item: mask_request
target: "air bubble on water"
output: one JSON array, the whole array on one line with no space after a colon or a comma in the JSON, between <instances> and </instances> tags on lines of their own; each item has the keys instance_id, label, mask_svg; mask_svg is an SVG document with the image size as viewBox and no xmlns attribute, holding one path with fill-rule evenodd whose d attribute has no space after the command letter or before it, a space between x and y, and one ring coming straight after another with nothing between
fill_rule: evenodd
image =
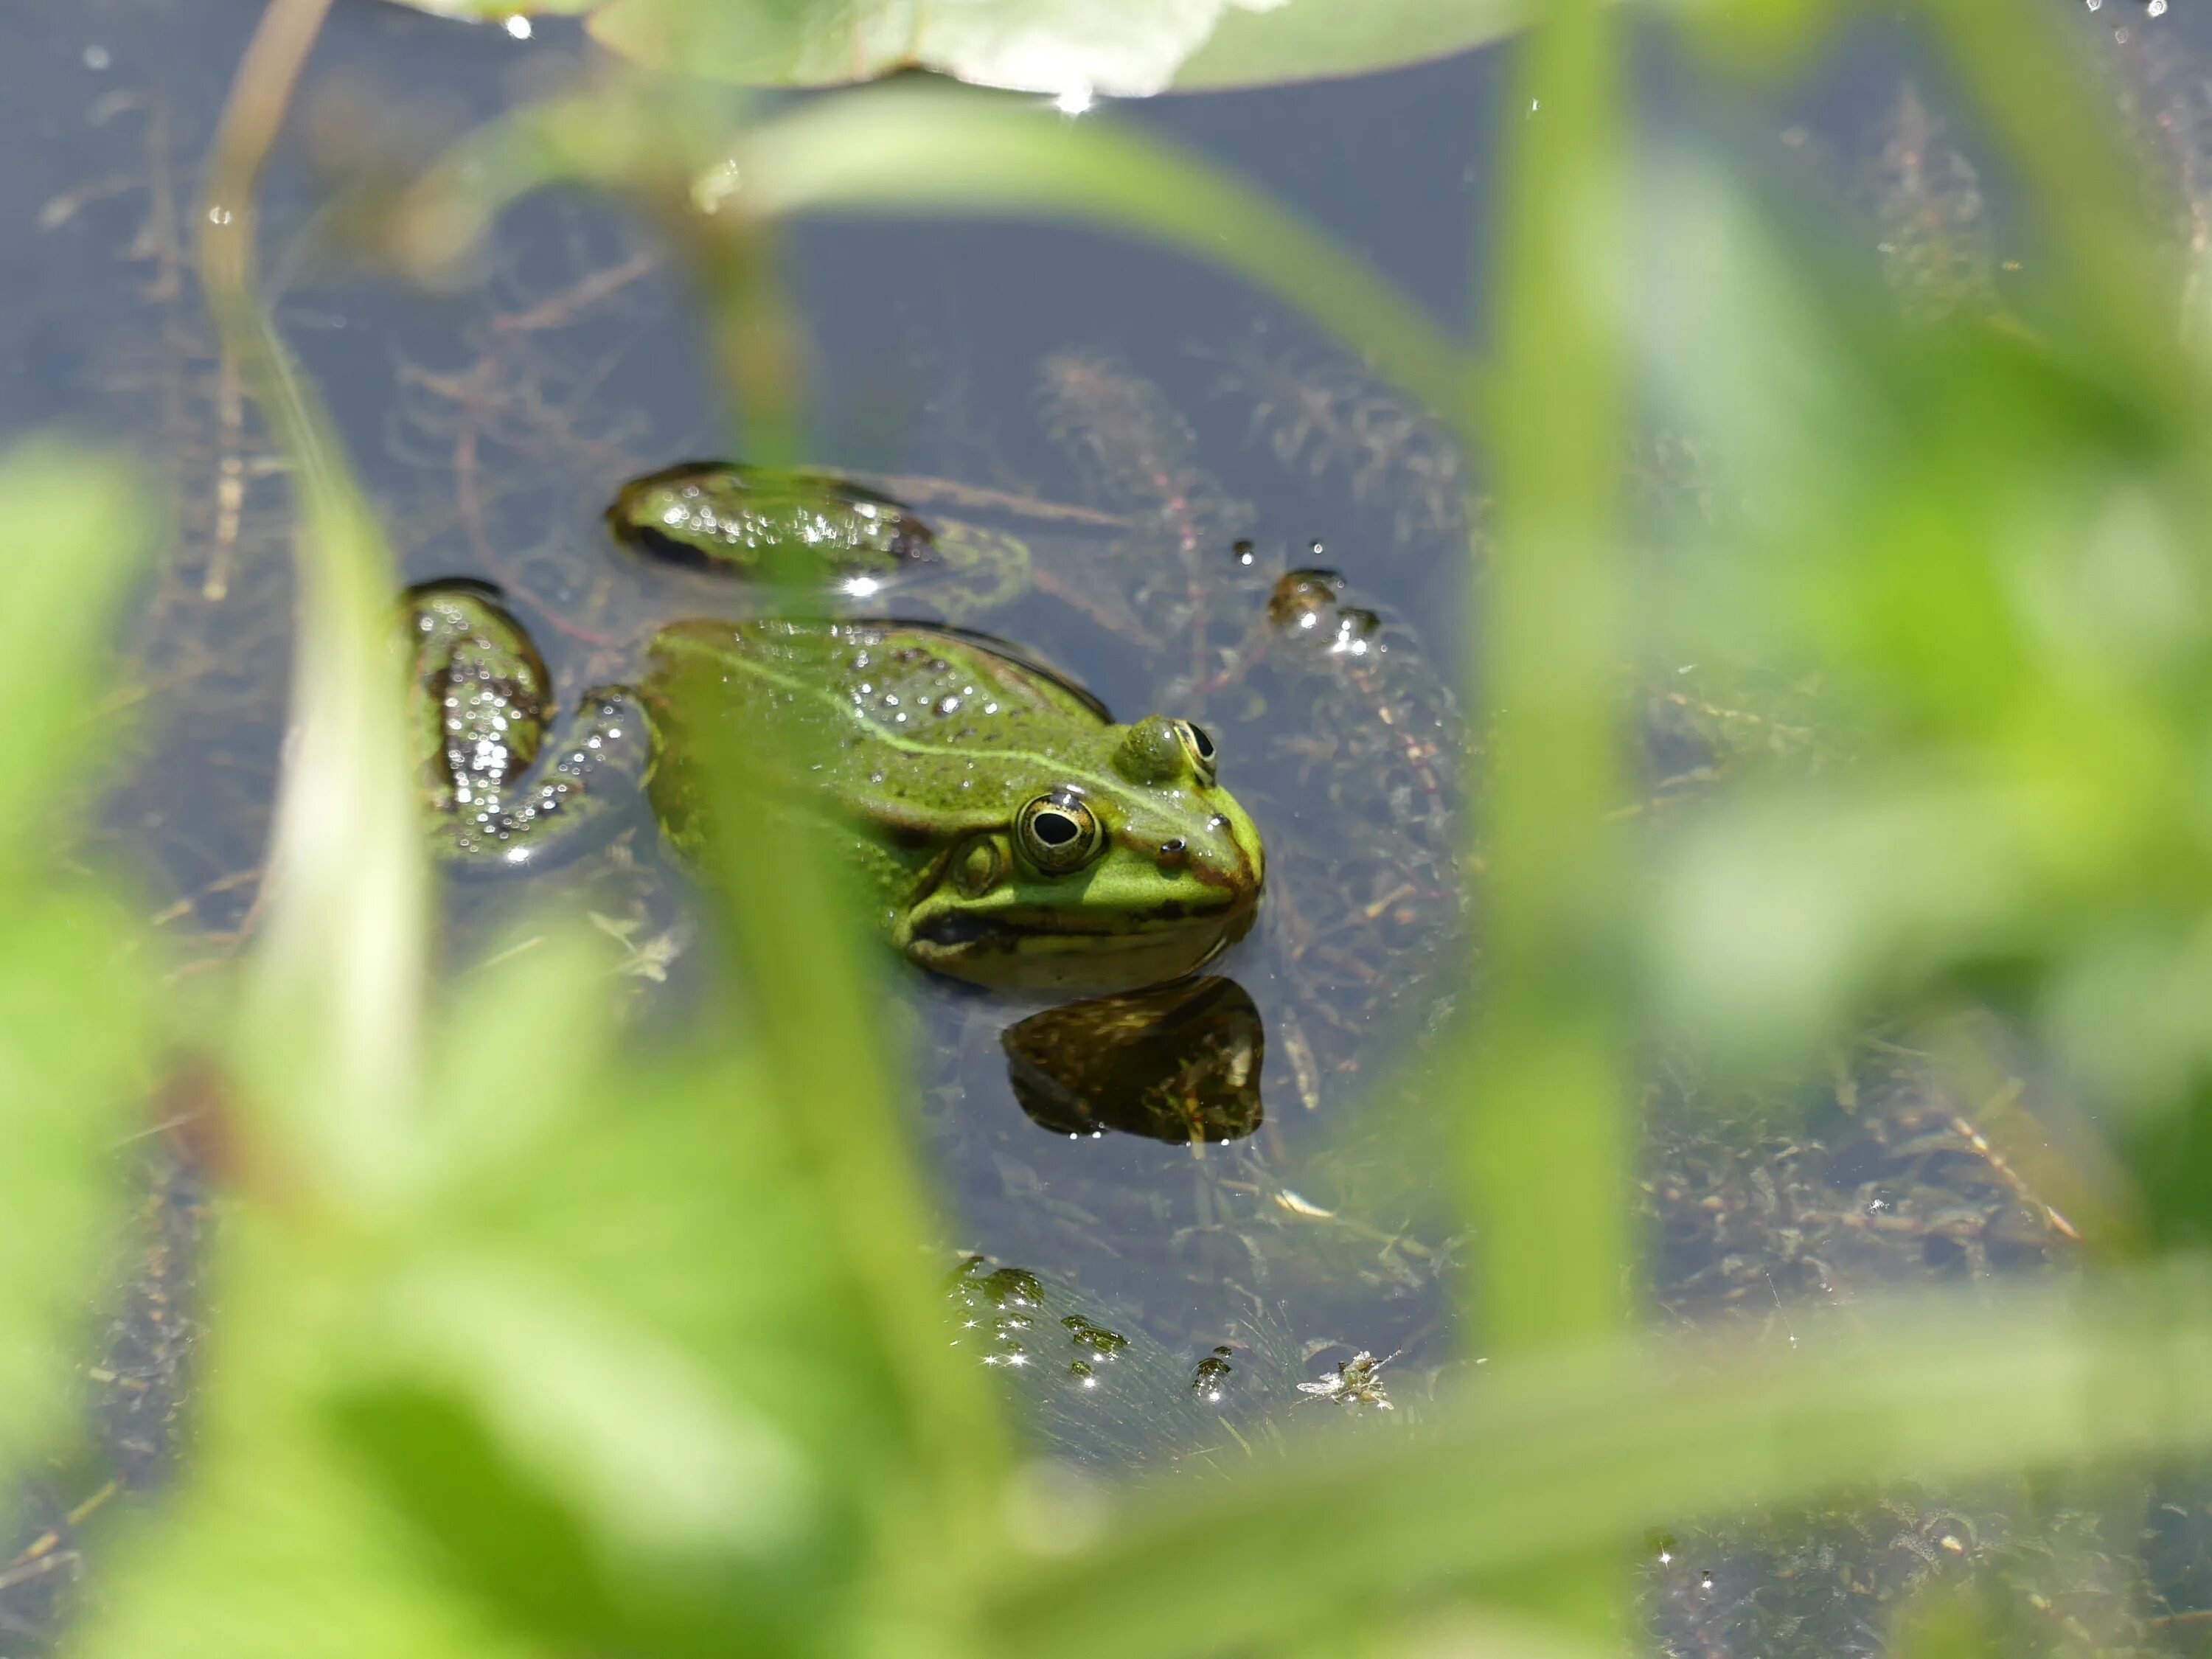
<instances>
[{"instance_id":1,"label":"air bubble on water","mask_svg":"<svg viewBox=\"0 0 2212 1659\"><path fill-rule=\"evenodd\" d=\"M96 44L87 46L82 54L82 62L87 69L95 71L104 70L109 67L112 60L108 52L104 46Z\"/></svg>"}]
</instances>

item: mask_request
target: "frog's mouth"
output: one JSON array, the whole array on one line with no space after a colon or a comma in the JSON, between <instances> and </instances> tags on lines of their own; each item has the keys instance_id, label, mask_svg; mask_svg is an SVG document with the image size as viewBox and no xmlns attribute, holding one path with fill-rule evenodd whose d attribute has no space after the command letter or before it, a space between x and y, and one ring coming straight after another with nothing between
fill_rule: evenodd
<instances>
[{"instance_id":1,"label":"frog's mouth","mask_svg":"<svg viewBox=\"0 0 2212 1659\"><path fill-rule=\"evenodd\" d=\"M917 922L906 944L907 955L925 968L989 984L1025 981L1122 987L1163 982L1201 967L1249 931L1258 909L1255 901L1218 908L1173 910L1092 920L1059 911L1012 908L999 910L947 909Z\"/></svg>"}]
</instances>

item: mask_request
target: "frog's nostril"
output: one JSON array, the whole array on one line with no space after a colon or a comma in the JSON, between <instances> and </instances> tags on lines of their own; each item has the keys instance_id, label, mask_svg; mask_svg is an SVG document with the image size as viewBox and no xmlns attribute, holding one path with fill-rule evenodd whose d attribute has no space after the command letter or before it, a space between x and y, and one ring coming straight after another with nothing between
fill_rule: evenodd
<instances>
[{"instance_id":1,"label":"frog's nostril","mask_svg":"<svg viewBox=\"0 0 2212 1659\"><path fill-rule=\"evenodd\" d=\"M1184 837L1176 836L1160 842L1158 852L1161 863L1167 867L1181 867L1188 860L1188 844Z\"/></svg>"}]
</instances>

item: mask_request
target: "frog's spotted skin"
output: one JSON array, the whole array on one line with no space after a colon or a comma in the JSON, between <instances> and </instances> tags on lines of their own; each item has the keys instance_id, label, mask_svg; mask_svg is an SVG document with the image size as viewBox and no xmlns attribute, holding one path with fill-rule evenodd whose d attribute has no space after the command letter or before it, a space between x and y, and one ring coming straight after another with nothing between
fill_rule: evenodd
<instances>
[{"instance_id":1,"label":"frog's spotted skin","mask_svg":"<svg viewBox=\"0 0 2212 1659\"><path fill-rule=\"evenodd\" d=\"M525 868L556 858L604 819L605 801L632 793L649 753L646 724L623 687L594 688L581 698L561 750L539 768L552 702L550 677L526 630L484 584L454 580L410 589L404 607L416 665L409 692L422 790L434 852L453 869Z\"/></svg>"},{"instance_id":2,"label":"frog's spotted skin","mask_svg":"<svg viewBox=\"0 0 2212 1659\"><path fill-rule=\"evenodd\" d=\"M656 636L641 694L661 750L650 790L657 814L679 846L701 834L698 790L684 757L713 747L700 727L709 720L742 737L782 710L799 753L819 759L794 804L835 825L868 877L886 936L908 958L933 970L1004 988L1082 994L1156 984L1194 971L1249 929L1265 875L1261 838L1242 806L1216 781L1210 739L1164 715L1117 726L1090 695L994 641L940 627L876 622L769 621L678 623Z\"/></svg>"},{"instance_id":3,"label":"frog's spotted skin","mask_svg":"<svg viewBox=\"0 0 2212 1659\"><path fill-rule=\"evenodd\" d=\"M633 480L623 487L605 515L615 539L636 552L676 566L748 580L769 575L775 549L790 550L828 592L847 599L869 602L926 581L936 608L947 616L968 616L1003 605L1028 587L1032 575L1028 544L1020 536L967 518L947 517L928 524L895 499L856 482L821 473L759 468L715 461L688 461Z\"/></svg>"},{"instance_id":4,"label":"frog's spotted skin","mask_svg":"<svg viewBox=\"0 0 2212 1659\"><path fill-rule=\"evenodd\" d=\"M872 595L921 568L941 562L933 531L898 502L849 482L825 475L691 460L634 479L623 486L606 512L607 524L618 542L672 562L746 577L764 574L777 549L791 550L836 584Z\"/></svg>"},{"instance_id":5,"label":"frog's spotted skin","mask_svg":"<svg viewBox=\"0 0 2212 1659\"><path fill-rule=\"evenodd\" d=\"M649 799L675 845L688 848L704 835L698 754L787 718L796 767L779 805L817 820L866 873L885 937L921 967L997 988L1079 994L1152 986L1194 972L1249 930L1265 875L1261 840L1247 813L1218 782L1212 741L1197 727L1159 715L1121 726L1088 694L997 641L940 626L910 623L763 619L679 622L651 636L639 684L590 691L555 752L541 754L551 699L546 672L520 625L482 585L458 581L411 590L406 611L415 650L416 720L434 842L448 864L464 868L547 863L605 825L624 784L650 769ZM757 568L775 536L790 537L836 586L884 557L926 562L907 543L933 533L884 498L833 480L690 464L629 486L609 515L618 526L647 514L718 547L709 568ZM963 556L983 544L957 535Z\"/></svg>"}]
</instances>

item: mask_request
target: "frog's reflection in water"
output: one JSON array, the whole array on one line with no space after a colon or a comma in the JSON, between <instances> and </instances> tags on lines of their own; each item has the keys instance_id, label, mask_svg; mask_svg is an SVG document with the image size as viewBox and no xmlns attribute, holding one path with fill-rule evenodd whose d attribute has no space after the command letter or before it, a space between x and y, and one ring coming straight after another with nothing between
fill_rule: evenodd
<instances>
[{"instance_id":1,"label":"frog's reflection in water","mask_svg":"<svg viewBox=\"0 0 2212 1659\"><path fill-rule=\"evenodd\" d=\"M1099 997L1046 1008L1008 1028L1001 1036L1013 1092L1024 1112L1040 1127L1057 1133L1083 1135L1109 1129L1170 1143L1225 1141L1249 1136L1261 1123L1262 1021L1250 995L1232 979L1210 975L1146 990Z\"/></svg>"}]
</instances>

